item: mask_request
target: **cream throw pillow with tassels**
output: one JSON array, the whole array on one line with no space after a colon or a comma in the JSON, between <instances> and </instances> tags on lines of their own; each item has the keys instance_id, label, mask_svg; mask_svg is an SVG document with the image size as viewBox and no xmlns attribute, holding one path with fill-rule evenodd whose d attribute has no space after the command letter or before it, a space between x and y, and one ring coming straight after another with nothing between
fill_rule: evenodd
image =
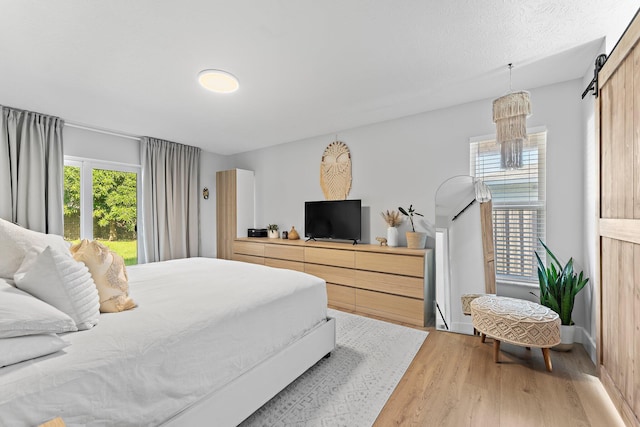
<instances>
[{"instance_id":1,"label":"cream throw pillow with tassels","mask_svg":"<svg viewBox=\"0 0 640 427\"><path fill-rule=\"evenodd\" d=\"M95 283L98 290L101 312L118 312L134 308L136 304L128 295L128 279L123 258L119 255L113 252L106 246L96 241L91 241L84 239L79 243L72 246L70 250L75 260L83 262L88 268Z\"/></svg>"}]
</instances>

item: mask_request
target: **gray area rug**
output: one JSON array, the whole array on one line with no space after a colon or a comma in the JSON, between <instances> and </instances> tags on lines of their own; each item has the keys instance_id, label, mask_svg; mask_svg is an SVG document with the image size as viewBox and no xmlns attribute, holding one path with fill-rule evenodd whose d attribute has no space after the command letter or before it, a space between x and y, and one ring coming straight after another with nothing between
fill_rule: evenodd
<instances>
[{"instance_id":1,"label":"gray area rug","mask_svg":"<svg viewBox=\"0 0 640 427\"><path fill-rule=\"evenodd\" d=\"M427 336L427 332L329 309L329 316L336 318L336 348L330 357L321 360L242 423L241 427L254 426L345 426L352 427L372 425Z\"/></svg>"}]
</instances>

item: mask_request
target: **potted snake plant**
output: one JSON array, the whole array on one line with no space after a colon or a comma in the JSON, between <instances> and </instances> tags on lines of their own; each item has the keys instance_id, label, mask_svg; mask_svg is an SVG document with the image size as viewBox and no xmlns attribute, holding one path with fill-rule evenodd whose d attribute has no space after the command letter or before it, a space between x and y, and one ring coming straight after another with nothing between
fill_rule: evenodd
<instances>
[{"instance_id":1,"label":"potted snake plant","mask_svg":"<svg viewBox=\"0 0 640 427\"><path fill-rule=\"evenodd\" d=\"M407 210L401 207L397 208L401 213L409 218L411 225L412 231L406 231L407 246L408 248L417 249L423 249L425 246L427 235L427 233L423 232L416 232L413 219L414 215L423 217L423 215L419 213L414 210L412 204Z\"/></svg>"},{"instance_id":2,"label":"potted snake plant","mask_svg":"<svg viewBox=\"0 0 640 427\"><path fill-rule=\"evenodd\" d=\"M541 243L551 260L546 267L537 252L535 252L538 264L538 272L540 292L540 304L549 308L559 315L561 323L561 342L558 346L553 347L555 350L566 351L570 350L573 345L575 332L575 326L572 317L572 313L574 305L575 297L585 286L590 278L584 277L582 270L578 275L574 270L573 258L570 258L568 262L563 266L558 259L544 243L540 240Z\"/></svg>"}]
</instances>

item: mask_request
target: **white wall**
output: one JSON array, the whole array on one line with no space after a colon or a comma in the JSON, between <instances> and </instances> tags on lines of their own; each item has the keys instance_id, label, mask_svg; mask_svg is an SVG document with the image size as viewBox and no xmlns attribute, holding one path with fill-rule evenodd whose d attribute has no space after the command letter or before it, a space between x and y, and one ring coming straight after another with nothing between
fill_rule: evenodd
<instances>
[{"instance_id":1,"label":"white wall","mask_svg":"<svg viewBox=\"0 0 640 427\"><path fill-rule=\"evenodd\" d=\"M370 208L367 212L369 223L363 223L363 235L369 235L372 242L376 236L385 236L385 224L379 215L381 211L411 204L426 216L419 228L433 233L435 192L440 184L451 176L469 174L469 137L494 134L495 126L492 121L492 98L449 108L338 132L338 139L346 143L350 149L353 163L353 181L349 199L363 199L363 206ZM547 132L547 244L563 261L573 256L578 267L585 266L584 235L584 175L584 129L581 96L583 81L578 79L545 87L530 89L534 115L528 119L528 127L546 126ZM232 156L232 166L256 171L256 195L257 227L276 222L285 231L293 225L303 233L304 201L324 199L319 182L319 168L323 150L335 137L331 134L311 138ZM503 289L498 292L535 300L529 288ZM574 321L582 327L587 322L584 306L575 310ZM407 244L403 236L400 245ZM400 231L407 231L406 223Z\"/></svg>"},{"instance_id":2,"label":"white wall","mask_svg":"<svg viewBox=\"0 0 640 427\"><path fill-rule=\"evenodd\" d=\"M216 215L216 171L230 169L228 157L204 151L202 151L200 162L200 185L201 189L205 187L209 189L210 196L208 200L201 199L200 208L200 234L201 256L208 257L216 257L217 252Z\"/></svg>"},{"instance_id":3,"label":"white wall","mask_svg":"<svg viewBox=\"0 0 640 427\"><path fill-rule=\"evenodd\" d=\"M140 156L139 141L137 140L111 135L65 126L63 129L64 155L74 156L98 160L140 165Z\"/></svg>"},{"instance_id":4,"label":"white wall","mask_svg":"<svg viewBox=\"0 0 640 427\"><path fill-rule=\"evenodd\" d=\"M371 207L370 239L385 235L385 223L379 216L380 211L413 204L419 212L424 213L429 223L434 221L434 194L440 183L451 176L469 173L469 137L495 133L491 117L491 99L339 132L338 138L346 143L351 151L353 166L353 181L349 199L362 198L363 205ZM581 81L577 80L532 90L533 115L528 122L529 127L546 126L548 130L548 231L548 241L560 254L581 252L582 245L581 230L582 173L584 168L581 163L582 133L580 106ZM303 229L304 201L324 199L319 184L319 171L321 156L325 147L334 139L334 135L325 135L232 156L232 166L256 171L257 226L276 223L285 228L295 225ZM572 236L571 242L561 236Z\"/></svg>"},{"instance_id":5,"label":"white wall","mask_svg":"<svg viewBox=\"0 0 640 427\"><path fill-rule=\"evenodd\" d=\"M131 139L65 126L63 131L65 155L80 157L97 160L140 165L140 156L139 141ZM201 199L200 208L200 219L201 223L200 238L201 255L207 257L216 257L216 214L215 171L227 169L228 157L202 151L200 161L200 184L201 190L205 187L209 188L210 196L208 200Z\"/></svg>"},{"instance_id":6,"label":"white wall","mask_svg":"<svg viewBox=\"0 0 640 427\"><path fill-rule=\"evenodd\" d=\"M583 131L584 135L583 158L585 164L584 177L584 202L583 209L585 213L583 226L585 238L584 252L583 257L585 261L585 273L591 278L589 283L576 299L576 310L584 310L584 337L583 342L593 361L596 362L596 300L597 293L595 288L596 268L599 261L599 255L596 251L597 233L596 221L598 217L596 196L599 184L596 173L598 158L596 158L596 127L595 108L596 98L591 93L582 101ZM599 49L599 53L610 53L618 38L606 38L610 42L604 41ZM594 66L592 63L586 71L582 83L583 88L587 87L593 77Z\"/></svg>"}]
</instances>

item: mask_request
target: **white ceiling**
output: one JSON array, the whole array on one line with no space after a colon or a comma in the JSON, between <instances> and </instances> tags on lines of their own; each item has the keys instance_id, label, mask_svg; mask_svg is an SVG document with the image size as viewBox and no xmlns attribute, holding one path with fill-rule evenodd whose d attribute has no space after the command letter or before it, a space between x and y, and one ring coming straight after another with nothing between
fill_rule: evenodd
<instances>
[{"instance_id":1,"label":"white ceiling","mask_svg":"<svg viewBox=\"0 0 640 427\"><path fill-rule=\"evenodd\" d=\"M57 115L70 122L136 135L146 135L200 147L214 153L231 154L310 137L480 99L503 95L508 89L507 63L514 62L513 89L526 89L577 78L589 73L604 35L619 36L640 6L640 0L281 0L134 0L0 0L0 104ZM232 95L213 94L199 87L196 80L199 71L209 68L223 69L239 77L241 88Z\"/></svg>"}]
</instances>

